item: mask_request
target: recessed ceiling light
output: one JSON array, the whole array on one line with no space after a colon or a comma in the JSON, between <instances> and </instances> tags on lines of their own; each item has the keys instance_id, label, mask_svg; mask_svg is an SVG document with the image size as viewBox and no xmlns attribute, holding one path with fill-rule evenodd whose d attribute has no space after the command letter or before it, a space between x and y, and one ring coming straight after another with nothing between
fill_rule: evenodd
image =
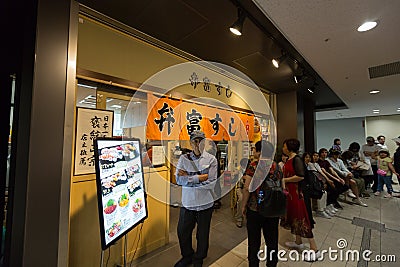
<instances>
[{"instance_id":1,"label":"recessed ceiling light","mask_svg":"<svg viewBox=\"0 0 400 267\"><path fill-rule=\"evenodd\" d=\"M362 24L362 25L358 27L357 31L362 32L364 32L372 29L376 27L377 26L377 22L373 21L369 21Z\"/></svg>"},{"instance_id":2,"label":"recessed ceiling light","mask_svg":"<svg viewBox=\"0 0 400 267\"><path fill-rule=\"evenodd\" d=\"M373 112L379 112L381 110L377 109L374 109Z\"/></svg>"},{"instance_id":3,"label":"recessed ceiling light","mask_svg":"<svg viewBox=\"0 0 400 267\"><path fill-rule=\"evenodd\" d=\"M381 93L380 92L380 90L372 90L368 93L373 94Z\"/></svg>"}]
</instances>

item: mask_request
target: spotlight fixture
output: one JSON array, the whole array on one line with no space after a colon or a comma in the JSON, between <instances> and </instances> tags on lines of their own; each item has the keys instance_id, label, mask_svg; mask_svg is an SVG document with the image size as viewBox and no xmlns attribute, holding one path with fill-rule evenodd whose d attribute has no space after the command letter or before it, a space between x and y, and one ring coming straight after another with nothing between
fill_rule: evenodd
<instances>
[{"instance_id":1,"label":"spotlight fixture","mask_svg":"<svg viewBox=\"0 0 400 267\"><path fill-rule=\"evenodd\" d=\"M304 75L294 75L294 80L296 84L297 84L304 80Z\"/></svg>"},{"instance_id":2,"label":"spotlight fixture","mask_svg":"<svg viewBox=\"0 0 400 267\"><path fill-rule=\"evenodd\" d=\"M302 66L296 61L298 60L294 60L295 66L293 72L293 77L296 84L301 83L299 82L304 82L306 80L307 76L306 77L306 72Z\"/></svg>"},{"instance_id":3,"label":"spotlight fixture","mask_svg":"<svg viewBox=\"0 0 400 267\"><path fill-rule=\"evenodd\" d=\"M286 53L282 53L282 55L278 58L273 58L272 60L272 64L273 64L275 68L279 68L279 65L287 58L287 54Z\"/></svg>"},{"instance_id":4,"label":"spotlight fixture","mask_svg":"<svg viewBox=\"0 0 400 267\"><path fill-rule=\"evenodd\" d=\"M372 90L368 93L372 94L376 94L380 93L380 90Z\"/></svg>"},{"instance_id":5,"label":"spotlight fixture","mask_svg":"<svg viewBox=\"0 0 400 267\"><path fill-rule=\"evenodd\" d=\"M246 17L245 12L240 8L238 8L238 19L234 22L230 28L229 28L232 33L239 36L242 35L242 32L244 21Z\"/></svg>"}]
</instances>

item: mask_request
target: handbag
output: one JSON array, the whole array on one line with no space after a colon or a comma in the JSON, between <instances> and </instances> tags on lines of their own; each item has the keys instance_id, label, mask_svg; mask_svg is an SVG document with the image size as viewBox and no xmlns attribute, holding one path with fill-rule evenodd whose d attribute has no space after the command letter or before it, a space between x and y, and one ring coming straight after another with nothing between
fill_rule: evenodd
<instances>
[{"instance_id":1,"label":"handbag","mask_svg":"<svg viewBox=\"0 0 400 267\"><path fill-rule=\"evenodd\" d=\"M303 193L310 198L317 199L321 199L323 195L324 191L324 188L323 183L324 177L321 175L316 171L310 171L304 166L305 169L304 174L304 179L301 181L299 183L300 188ZM293 161L293 167L296 171L295 162L295 158ZM295 157L300 157L296 155Z\"/></svg>"},{"instance_id":2,"label":"handbag","mask_svg":"<svg viewBox=\"0 0 400 267\"><path fill-rule=\"evenodd\" d=\"M313 171L309 171L307 170L305 174L304 180L302 181L301 186L302 192L309 197L315 199L321 199L323 195L324 191L323 180L318 176L323 176L318 173L319 172Z\"/></svg>"},{"instance_id":3,"label":"handbag","mask_svg":"<svg viewBox=\"0 0 400 267\"><path fill-rule=\"evenodd\" d=\"M377 172L378 175L382 176L386 176L387 174L387 172L381 169L378 169Z\"/></svg>"},{"instance_id":4,"label":"handbag","mask_svg":"<svg viewBox=\"0 0 400 267\"><path fill-rule=\"evenodd\" d=\"M281 173L277 164L274 171L269 173L262 183L259 188L260 189L255 191L258 192L257 207L258 213L264 217L280 217L286 215L286 203L287 205L286 195L283 189L281 181Z\"/></svg>"},{"instance_id":5,"label":"handbag","mask_svg":"<svg viewBox=\"0 0 400 267\"><path fill-rule=\"evenodd\" d=\"M369 164L366 163L362 161L358 161L356 165L355 165L358 170L362 170L364 171L369 170L370 167Z\"/></svg>"}]
</instances>

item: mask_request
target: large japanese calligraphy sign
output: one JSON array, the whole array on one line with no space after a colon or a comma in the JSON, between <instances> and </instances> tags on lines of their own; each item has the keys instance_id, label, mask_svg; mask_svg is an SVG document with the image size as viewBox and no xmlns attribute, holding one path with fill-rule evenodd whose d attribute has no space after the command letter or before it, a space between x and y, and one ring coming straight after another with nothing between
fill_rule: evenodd
<instances>
[{"instance_id":1,"label":"large japanese calligraphy sign","mask_svg":"<svg viewBox=\"0 0 400 267\"><path fill-rule=\"evenodd\" d=\"M244 141L251 140L253 135L254 119L254 115L250 114L243 114L233 111L212 107L197 103L184 102L167 98L159 98L148 93L148 113L146 133L146 138L153 140L189 140L189 136L193 131L200 130L204 132L207 138L217 141L223 140L238 141Z\"/></svg>"},{"instance_id":2,"label":"large japanese calligraphy sign","mask_svg":"<svg viewBox=\"0 0 400 267\"><path fill-rule=\"evenodd\" d=\"M75 149L74 171L74 175L81 175L95 173L94 143L94 139L101 137L111 137L113 130L113 111L84 108L78 107L77 109L76 126Z\"/></svg>"}]
</instances>

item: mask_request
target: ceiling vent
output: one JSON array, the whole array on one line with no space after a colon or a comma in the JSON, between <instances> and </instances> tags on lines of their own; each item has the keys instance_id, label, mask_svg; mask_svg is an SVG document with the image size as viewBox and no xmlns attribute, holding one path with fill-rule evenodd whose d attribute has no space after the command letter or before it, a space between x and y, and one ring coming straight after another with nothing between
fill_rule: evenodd
<instances>
[{"instance_id":1,"label":"ceiling vent","mask_svg":"<svg viewBox=\"0 0 400 267\"><path fill-rule=\"evenodd\" d=\"M370 79L371 79L388 76L398 74L400 74L400 61L381 65L368 68L369 72Z\"/></svg>"}]
</instances>

